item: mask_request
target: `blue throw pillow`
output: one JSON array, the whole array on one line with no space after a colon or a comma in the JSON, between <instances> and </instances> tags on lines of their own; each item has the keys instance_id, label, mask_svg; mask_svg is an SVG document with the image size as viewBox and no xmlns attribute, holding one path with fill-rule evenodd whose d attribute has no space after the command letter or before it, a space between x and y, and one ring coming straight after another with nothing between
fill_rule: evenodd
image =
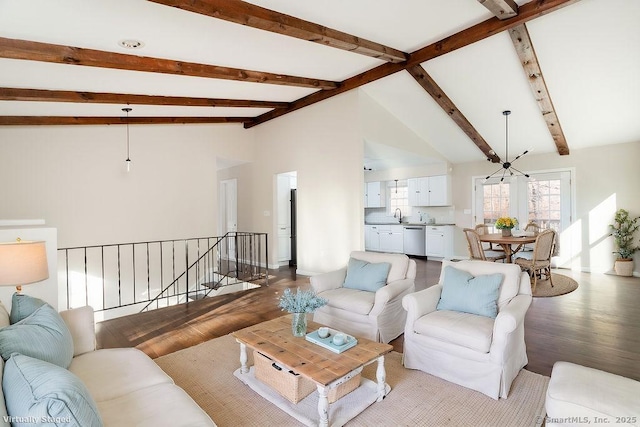
<instances>
[{"instance_id":1,"label":"blue throw pillow","mask_svg":"<svg viewBox=\"0 0 640 427\"><path fill-rule=\"evenodd\" d=\"M55 309L47 303L39 308L29 316L14 324L0 329L0 355L6 362L15 352L55 364L66 369L71 362L74 352L73 339L69 330L63 319Z\"/></svg>"},{"instance_id":2,"label":"blue throw pillow","mask_svg":"<svg viewBox=\"0 0 640 427\"><path fill-rule=\"evenodd\" d=\"M86 387L79 378L69 371L55 365L17 353L6 362L2 383L7 409L9 416L30 421L23 423L12 423L13 426L36 426L98 427L103 425L97 406Z\"/></svg>"},{"instance_id":3,"label":"blue throw pillow","mask_svg":"<svg viewBox=\"0 0 640 427\"><path fill-rule=\"evenodd\" d=\"M17 292L12 295L12 303L10 317L10 323L13 324L22 320L30 315L40 307L47 303L40 299L22 294L18 294Z\"/></svg>"},{"instance_id":4,"label":"blue throw pillow","mask_svg":"<svg viewBox=\"0 0 640 427\"><path fill-rule=\"evenodd\" d=\"M465 271L459 270L451 266L446 266L444 272L443 286L441 296L437 306L437 310L447 310L463 312L493 318L497 317L497 301L504 276L500 273L476 276L476 277Z\"/></svg>"},{"instance_id":5,"label":"blue throw pillow","mask_svg":"<svg viewBox=\"0 0 640 427\"><path fill-rule=\"evenodd\" d=\"M350 258L347 269L346 279L342 287L366 291L374 292L386 285L387 278L391 265L390 263L370 263L354 258Z\"/></svg>"}]
</instances>

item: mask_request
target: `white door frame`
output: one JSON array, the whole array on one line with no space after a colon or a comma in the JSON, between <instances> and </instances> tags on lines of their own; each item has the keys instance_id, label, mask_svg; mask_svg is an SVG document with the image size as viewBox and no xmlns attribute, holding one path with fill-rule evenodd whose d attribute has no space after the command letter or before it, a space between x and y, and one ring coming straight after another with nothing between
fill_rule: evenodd
<instances>
[{"instance_id":1,"label":"white door frame","mask_svg":"<svg viewBox=\"0 0 640 427\"><path fill-rule=\"evenodd\" d=\"M220 237L228 232L238 231L237 206L237 178L220 181L219 187L219 222L218 226ZM233 240L229 240L229 245L221 256L225 257L227 256L232 258L235 257L235 245Z\"/></svg>"}]
</instances>

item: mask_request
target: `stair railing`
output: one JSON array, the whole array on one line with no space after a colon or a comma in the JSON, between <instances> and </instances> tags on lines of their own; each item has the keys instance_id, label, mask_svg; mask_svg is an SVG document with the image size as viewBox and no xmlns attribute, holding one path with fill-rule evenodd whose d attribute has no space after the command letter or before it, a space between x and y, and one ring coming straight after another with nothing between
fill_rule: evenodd
<instances>
[{"instance_id":1,"label":"stair railing","mask_svg":"<svg viewBox=\"0 0 640 427\"><path fill-rule=\"evenodd\" d=\"M234 283L259 281L263 284L268 284L268 246L266 233L231 232L219 237L209 237L63 248L58 250L59 286L63 302L59 305L69 308L90 304L102 319L115 317L138 312L142 309L149 309L209 296ZM232 289L225 288L225 293Z\"/></svg>"},{"instance_id":2,"label":"stair railing","mask_svg":"<svg viewBox=\"0 0 640 427\"><path fill-rule=\"evenodd\" d=\"M192 300L205 298L224 287L233 287L237 290L242 290L257 286L250 283L263 279L268 286L268 272L266 268L266 257L264 267L256 261L260 258L263 236L265 246L267 235L263 233L229 232L219 239L208 251L203 254L194 262L179 276L146 305L141 311L145 311ZM186 286L180 285L183 278L186 282ZM213 264L218 268L212 269Z\"/></svg>"}]
</instances>

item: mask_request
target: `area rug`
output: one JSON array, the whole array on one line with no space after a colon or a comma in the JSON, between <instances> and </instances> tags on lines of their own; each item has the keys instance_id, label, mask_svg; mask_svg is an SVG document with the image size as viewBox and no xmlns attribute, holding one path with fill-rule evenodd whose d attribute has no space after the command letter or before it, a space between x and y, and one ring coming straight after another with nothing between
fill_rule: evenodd
<instances>
[{"instance_id":1,"label":"area rug","mask_svg":"<svg viewBox=\"0 0 640 427\"><path fill-rule=\"evenodd\" d=\"M545 417L544 400L549 378L523 369L514 381L508 399L494 400L484 395L419 371L405 369L402 365L402 354L392 351L386 358L387 381L391 387L391 391L383 401L371 405L346 425L351 426L501 426L540 426ZM155 359L156 363L205 410L218 426L299 426L299 422L260 396L235 377L233 373L239 366L239 346L232 336L228 335ZM375 381L375 363L364 369L363 376Z\"/></svg>"},{"instance_id":2,"label":"area rug","mask_svg":"<svg viewBox=\"0 0 640 427\"><path fill-rule=\"evenodd\" d=\"M578 282L567 276L555 273L551 273L553 284L552 288L549 280L537 280L536 291L532 293L534 297L550 297L567 294L577 289L578 287Z\"/></svg>"}]
</instances>

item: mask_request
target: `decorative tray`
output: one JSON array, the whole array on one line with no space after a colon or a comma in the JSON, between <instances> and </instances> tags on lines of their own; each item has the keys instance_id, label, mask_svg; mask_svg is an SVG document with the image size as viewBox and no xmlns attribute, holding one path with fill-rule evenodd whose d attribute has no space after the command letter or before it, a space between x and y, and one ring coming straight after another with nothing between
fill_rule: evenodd
<instances>
[{"instance_id":1,"label":"decorative tray","mask_svg":"<svg viewBox=\"0 0 640 427\"><path fill-rule=\"evenodd\" d=\"M334 335L342 332L340 331L329 328L329 335L325 338L321 338L318 334L317 330L306 335L305 339L313 343L329 350L335 353L341 353L357 345L357 339L349 334L343 333L345 335L346 339L345 343L341 345L337 345L333 343L333 339Z\"/></svg>"}]
</instances>

